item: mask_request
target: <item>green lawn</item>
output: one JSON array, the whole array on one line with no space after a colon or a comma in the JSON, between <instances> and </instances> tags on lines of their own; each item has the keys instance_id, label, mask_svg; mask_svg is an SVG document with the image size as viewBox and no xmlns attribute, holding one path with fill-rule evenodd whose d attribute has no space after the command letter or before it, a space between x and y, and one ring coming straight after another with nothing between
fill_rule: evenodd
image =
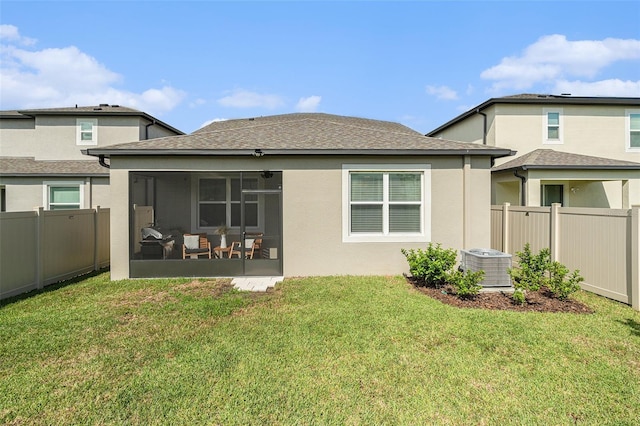
<instances>
[{"instance_id":1,"label":"green lawn","mask_svg":"<svg viewBox=\"0 0 640 426\"><path fill-rule=\"evenodd\" d=\"M596 310L593 315L523 313L456 309L415 292L401 277L335 277L288 279L273 293L254 295L224 289L225 281L137 280L110 282L106 273L0 305L0 424L285 424L388 425L404 424L633 425L640 419L640 314L621 304L582 292L575 296Z\"/></svg>"}]
</instances>

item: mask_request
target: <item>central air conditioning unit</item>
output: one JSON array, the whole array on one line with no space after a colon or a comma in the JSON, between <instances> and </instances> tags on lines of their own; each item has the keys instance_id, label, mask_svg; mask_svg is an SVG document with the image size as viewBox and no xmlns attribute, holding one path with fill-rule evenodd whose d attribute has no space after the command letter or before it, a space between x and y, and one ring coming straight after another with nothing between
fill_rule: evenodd
<instances>
[{"instance_id":1,"label":"central air conditioning unit","mask_svg":"<svg viewBox=\"0 0 640 426\"><path fill-rule=\"evenodd\" d=\"M468 271L475 272L482 270L486 273L480 284L484 287L511 287L511 280L507 269L511 267L512 255L492 249L471 249L469 250L461 250L461 262L460 269L464 272Z\"/></svg>"}]
</instances>

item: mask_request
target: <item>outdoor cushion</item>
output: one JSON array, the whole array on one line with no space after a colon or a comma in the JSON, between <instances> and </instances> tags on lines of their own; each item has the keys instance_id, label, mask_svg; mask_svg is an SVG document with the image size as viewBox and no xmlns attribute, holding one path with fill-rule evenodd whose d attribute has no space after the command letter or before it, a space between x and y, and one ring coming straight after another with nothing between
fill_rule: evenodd
<instances>
[{"instance_id":1,"label":"outdoor cushion","mask_svg":"<svg viewBox=\"0 0 640 426\"><path fill-rule=\"evenodd\" d=\"M185 251L186 254L204 253L208 253L209 249L207 248L202 248L188 249L188 247Z\"/></svg>"},{"instance_id":2,"label":"outdoor cushion","mask_svg":"<svg viewBox=\"0 0 640 426\"><path fill-rule=\"evenodd\" d=\"M184 243L187 249L191 250L195 249L199 249L199 236L197 235L185 235L184 238ZM207 251L207 249L204 250Z\"/></svg>"}]
</instances>

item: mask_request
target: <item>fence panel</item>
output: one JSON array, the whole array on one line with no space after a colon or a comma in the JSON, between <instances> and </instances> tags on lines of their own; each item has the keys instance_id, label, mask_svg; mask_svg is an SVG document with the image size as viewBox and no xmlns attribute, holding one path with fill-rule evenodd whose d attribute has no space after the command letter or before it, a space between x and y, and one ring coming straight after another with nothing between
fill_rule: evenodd
<instances>
[{"instance_id":1,"label":"fence panel","mask_svg":"<svg viewBox=\"0 0 640 426\"><path fill-rule=\"evenodd\" d=\"M98 209L97 223L98 227L96 232L97 238L97 250L96 269L104 268L110 265L110 209Z\"/></svg>"},{"instance_id":2,"label":"fence panel","mask_svg":"<svg viewBox=\"0 0 640 426\"><path fill-rule=\"evenodd\" d=\"M579 269L581 275L586 279L583 288L625 303L629 303L627 284L628 280L629 260L627 254L630 250L629 241L631 218L627 210L599 209L582 209L562 208L559 212L559 261L572 270Z\"/></svg>"},{"instance_id":3,"label":"fence panel","mask_svg":"<svg viewBox=\"0 0 640 426\"><path fill-rule=\"evenodd\" d=\"M513 206L509 208L509 221L510 225L509 236L509 247L512 254L523 249L526 243L529 243L533 251L538 251L544 248L549 248L550 244L549 237L550 233L549 229L550 225L550 208L540 207L515 207Z\"/></svg>"},{"instance_id":4,"label":"fence panel","mask_svg":"<svg viewBox=\"0 0 640 426\"><path fill-rule=\"evenodd\" d=\"M110 262L110 235L109 230L110 214L109 209L44 211L41 207L38 211L28 212L4 212L0 214L0 299L6 298L36 289L66 279L108 266Z\"/></svg>"},{"instance_id":5,"label":"fence panel","mask_svg":"<svg viewBox=\"0 0 640 426\"><path fill-rule=\"evenodd\" d=\"M94 269L95 229L94 210L61 210L44 212L44 225L42 241L43 284L46 285L89 272Z\"/></svg>"},{"instance_id":6,"label":"fence panel","mask_svg":"<svg viewBox=\"0 0 640 426\"><path fill-rule=\"evenodd\" d=\"M503 219L503 210L502 206L491 206L491 248L500 251L504 251L503 242L503 225L502 227Z\"/></svg>"},{"instance_id":7,"label":"fence panel","mask_svg":"<svg viewBox=\"0 0 640 426\"><path fill-rule=\"evenodd\" d=\"M554 208L540 207L518 207L504 206L492 206L492 248L502 247L498 235L507 235L507 252L513 254L523 248L526 243L530 244L532 251L536 252L544 248L550 248L552 257L564 264L571 270L578 269L585 280L582 284L583 289L632 305L634 309L640 310L640 230L639 208L635 207L631 210L584 208L564 208L554 204ZM507 216L498 214L498 210L507 211Z\"/></svg>"},{"instance_id":8,"label":"fence panel","mask_svg":"<svg viewBox=\"0 0 640 426\"><path fill-rule=\"evenodd\" d=\"M38 280L38 243L37 226L38 216L36 212L8 212L0 214L0 299L16 295L36 289Z\"/></svg>"}]
</instances>

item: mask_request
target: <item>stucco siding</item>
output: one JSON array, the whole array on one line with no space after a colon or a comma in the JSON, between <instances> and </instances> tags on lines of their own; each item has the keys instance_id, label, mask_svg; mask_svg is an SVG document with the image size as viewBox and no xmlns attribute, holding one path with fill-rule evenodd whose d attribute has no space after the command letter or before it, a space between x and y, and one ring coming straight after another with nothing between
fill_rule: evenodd
<instances>
[{"instance_id":1,"label":"stucco siding","mask_svg":"<svg viewBox=\"0 0 640 426\"><path fill-rule=\"evenodd\" d=\"M248 171L263 170L282 171L283 235L283 267L285 276L350 274L355 275L382 274L397 274L407 271L406 261L400 251L403 248L423 248L428 242L343 242L343 164L354 164L355 157L290 157L217 159L201 157L136 159L116 156L111 162L111 189L113 195L111 208L112 228L112 279L128 278L129 244L126 230L129 226L128 170L144 172L144 170L197 172L216 171ZM469 159L467 172L463 170L464 157L407 157L403 158L357 157L357 163L386 165L405 164L409 167L430 164L430 202L426 207L431 212L431 221L426 225L430 228L431 240L455 249L475 247L488 247L490 243L490 187L489 158ZM181 211L179 202L174 214L185 214L184 207ZM182 223L178 217L171 217L172 223ZM166 212L169 206L156 206ZM157 187L158 192L172 189ZM190 205L190 201L184 200L183 207ZM462 191L466 188L468 192L466 196Z\"/></svg>"}]
</instances>

